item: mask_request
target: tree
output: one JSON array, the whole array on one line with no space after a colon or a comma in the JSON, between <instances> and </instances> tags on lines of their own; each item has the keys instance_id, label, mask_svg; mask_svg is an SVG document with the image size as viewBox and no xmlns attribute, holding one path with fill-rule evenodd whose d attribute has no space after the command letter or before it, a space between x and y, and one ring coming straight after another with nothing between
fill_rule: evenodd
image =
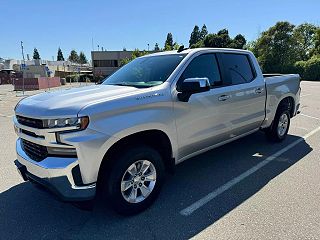
<instances>
[{"instance_id":1,"label":"tree","mask_svg":"<svg viewBox=\"0 0 320 240\"><path fill-rule=\"evenodd\" d=\"M165 45L164 49L167 50L172 50L173 48L173 38L172 33L168 33L167 36L165 43Z\"/></svg>"},{"instance_id":2,"label":"tree","mask_svg":"<svg viewBox=\"0 0 320 240\"><path fill-rule=\"evenodd\" d=\"M232 42L227 29L223 29L217 32L219 33L216 34L208 34L204 39L204 46L207 47L224 48L229 47L230 43Z\"/></svg>"},{"instance_id":3,"label":"tree","mask_svg":"<svg viewBox=\"0 0 320 240\"><path fill-rule=\"evenodd\" d=\"M58 49L57 57L57 61L64 61L64 59L62 51L60 47Z\"/></svg>"},{"instance_id":4,"label":"tree","mask_svg":"<svg viewBox=\"0 0 320 240\"><path fill-rule=\"evenodd\" d=\"M149 54L149 52L145 51L140 51L140 50L136 48L132 53L131 57L129 58L122 59L120 62L120 66L122 66L130 62L136 58L142 56Z\"/></svg>"},{"instance_id":5,"label":"tree","mask_svg":"<svg viewBox=\"0 0 320 240\"><path fill-rule=\"evenodd\" d=\"M69 57L68 58L69 61L74 63L78 63L79 61L79 57L76 51L74 50L73 49L70 53Z\"/></svg>"},{"instance_id":6,"label":"tree","mask_svg":"<svg viewBox=\"0 0 320 240\"><path fill-rule=\"evenodd\" d=\"M87 59L85 55L82 51L80 51L79 58L79 62L80 64L84 64L88 63Z\"/></svg>"},{"instance_id":7,"label":"tree","mask_svg":"<svg viewBox=\"0 0 320 240\"><path fill-rule=\"evenodd\" d=\"M311 50L311 54L309 55L317 56L317 54L320 58L320 29L319 27L316 31L315 35L314 36L314 48Z\"/></svg>"},{"instance_id":8,"label":"tree","mask_svg":"<svg viewBox=\"0 0 320 240\"><path fill-rule=\"evenodd\" d=\"M315 44L315 36L317 29L315 25L307 23L305 23L296 27L293 32L293 36L295 40L297 43L296 47L299 55L300 60L308 60L311 56L313 48L314 50Z\"/></svg>"},{"instance_id":9,"label":"tree","mask_svg":"<svg viewBox=\"0 0 320 240\"><path fill-rule=\"evenodd\" d=\"M33 59L40 59L40 56L38 51L37 48L34 48L33 57Z\"/></svg>"},{"instance_id":10,"label":"tree","mask_svg":"<svg viewBox=\"0 0 320 240\"><path fill-rule=\"evenodd\" d=\"M180 46L176 41L173 46L173 50L178 50Z\"/></svg>"},{"instance_id":11,"label":"tree","mask_svg":"<svg viewBox=\"0 0 320 240\"><path fill-rule=\"evenodd\" d=\"M195 44L199 41L201 40L200 35L200 31L198 26L196 25L195 25L193 30L190 36L189 45L190 48L193 44Z\"/></svg>"},{"instance_id":12,"label":"tree","mask_svg":"<svg viewBox=\"0 0 320 240\"><path fill-rule=\"evenodd\" d=\"M199 41L195 44L191 45L190 48L200 48L205 47L204 42L205 41L201 40Z\"/></svg>"},{"instance_id":13,"label":"tree","mask_svg":"<svg viewBox=\"0 0 320 240\"><path fill-rule=\"evenodd\" d=\"M208 33L206 25L204 24L201 29L200 36L200 40L204 40L204 39L207 35Z\"/></svg>"},{"instance_id":14,"label":"tree","mask_svg":"<svg viewBox=\"0 0 320 240\"><path fill-rule=\"evenodd\" d=\"M238 34L235 38L231 40L231 42L228 47L238 49L243 49L246 44L246 40L244 36L240 34Z\"/></svg>"},{"instance_id":15,"label":"tree","mask_svg":"<svg viewBox=\"0 0 320 240\"><path fill-rule=\"evenodd\" d=\"M156 43L154 49L154 51L160 51L160 49L158 43Z\"/></svg>"},{"instance_id":16,"label":"tree","mask_svg":"<svg viewBox=\"0 0 320 240\"><path fill-rule=\"evenodd\" d=\"M276 25L270 28L266 31L262 32L261 36L257 39L255 44L253 48L253 51L257 58L264 72L269 73L285 73L289 71L297 60L299 60L299 56L296 50L297 43L294 38L293 34L295 26L287 22L277 22Z\"/></svg>"}]
</instances>

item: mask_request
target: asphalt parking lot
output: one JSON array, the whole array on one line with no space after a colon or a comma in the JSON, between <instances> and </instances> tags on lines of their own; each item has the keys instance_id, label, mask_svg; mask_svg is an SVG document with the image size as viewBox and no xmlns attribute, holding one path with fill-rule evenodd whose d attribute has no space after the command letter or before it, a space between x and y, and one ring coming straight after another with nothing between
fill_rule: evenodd
<instances>
[{"instance_id":1,"label":"asphalt parking lot","mask_svg":"<svg viewBox=\"0 0 320 240\"><path fill-rule=\"evenodd\" d=\"M49 194L36 188L28 182L23 182L17 172L13 163L15 156L15 135L12 124L13 108L19 99L9 86L0 86L0 239L185 239L189 238L200 239L320 239L320 103L320 82L302 82L301 105L301 114L292 119L289 135L285 141L279 144L269 143L263 133L259 132L203 154L178 165L174 175L169 175L160 197L150 209L136 216L124 217L118 215L108 208L103 207L104 203L98 200L92 211L83 211L72 205L58 201Z\"/></svg>"}]
</instances>

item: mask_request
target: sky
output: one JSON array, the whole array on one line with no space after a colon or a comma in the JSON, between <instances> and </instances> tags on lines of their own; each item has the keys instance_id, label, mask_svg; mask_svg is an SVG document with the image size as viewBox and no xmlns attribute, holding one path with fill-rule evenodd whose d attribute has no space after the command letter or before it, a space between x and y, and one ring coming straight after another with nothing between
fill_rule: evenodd
<instances>
[{"instance_id":1,"label":"sky","mask_svg":"<svg viewBox=\"0 0 320 240\"><path fill-rule=\"evenodd\" d=\"M125 47L128 51L136 48L147 49L149 44L151 50L157 42L163 48L167 33L171 32L175 41L188 47L189 36L194 26L206 24L209 32L214 32L227 27L229 34L233 37L239 33L243 34L249 41L256 39L261 32L267 29L278 21L288 21L296 25L306 22L320 25L320 0L314 0L210 0L198 0L194 1L172 0L153 1L141 0L132 1L82 0L0 0L0 57L7 58L22 59L20 41L24 43L25 53L32 57L33 49L37 48L42 59L52 60L52 56L56 59L58 46L62 48L65 59L74 48L78 52L83 51L90 60L92 51L102 47L107 50L121 50Z\"/></svg>"}]
</instances>

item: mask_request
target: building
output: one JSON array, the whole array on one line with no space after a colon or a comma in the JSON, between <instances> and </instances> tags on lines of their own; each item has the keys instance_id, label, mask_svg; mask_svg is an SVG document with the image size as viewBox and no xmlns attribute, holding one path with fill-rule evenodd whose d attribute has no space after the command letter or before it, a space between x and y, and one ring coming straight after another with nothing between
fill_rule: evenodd
<instances>
[{"instance_id":1,"label":"building","mask_svg":"<svg viewBox=\"0 0 320 240\"><path fill-rule=\"evenodd\" d=\"M91 54L92 58L93 74L97 76L106 76L110 75L118 69L120 68L120 64L123 59L131 57L133 52L131 51L92 51Z\"/></svg>"},{"instance_id":2,"label":"building","mask_svg":"<svg viewBox=\"0 0 320 240\"><path fill-rule=\"evenodd\" d=\"M121 60L128 58L131 58L133 51L92 51L91 53L93 70L93 74L96 76L108 76L110 75L121 67ZM153 54L153 51L148 52Z\"/></svg>"}]
</instances>

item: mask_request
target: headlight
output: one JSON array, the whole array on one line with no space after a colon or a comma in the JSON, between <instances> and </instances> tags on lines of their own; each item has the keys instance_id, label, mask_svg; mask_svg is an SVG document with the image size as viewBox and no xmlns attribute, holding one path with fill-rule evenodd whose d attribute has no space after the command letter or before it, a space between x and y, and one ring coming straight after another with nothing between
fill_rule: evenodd
<instances>
[{"instance_id":1,"label":"headlight","mask_svg":"<svg viewBox=\"0 0 320 240\"><path fill-rule=\"evenodd\" d=\"M75 127L80 130L82 130L86 129L89 123L89 117L85 116L86 117L79 117L67 118L53 119L49 119L44 121L44 127L47 128L60 128L71 127Z\"/></svg>"}]
</instances>

